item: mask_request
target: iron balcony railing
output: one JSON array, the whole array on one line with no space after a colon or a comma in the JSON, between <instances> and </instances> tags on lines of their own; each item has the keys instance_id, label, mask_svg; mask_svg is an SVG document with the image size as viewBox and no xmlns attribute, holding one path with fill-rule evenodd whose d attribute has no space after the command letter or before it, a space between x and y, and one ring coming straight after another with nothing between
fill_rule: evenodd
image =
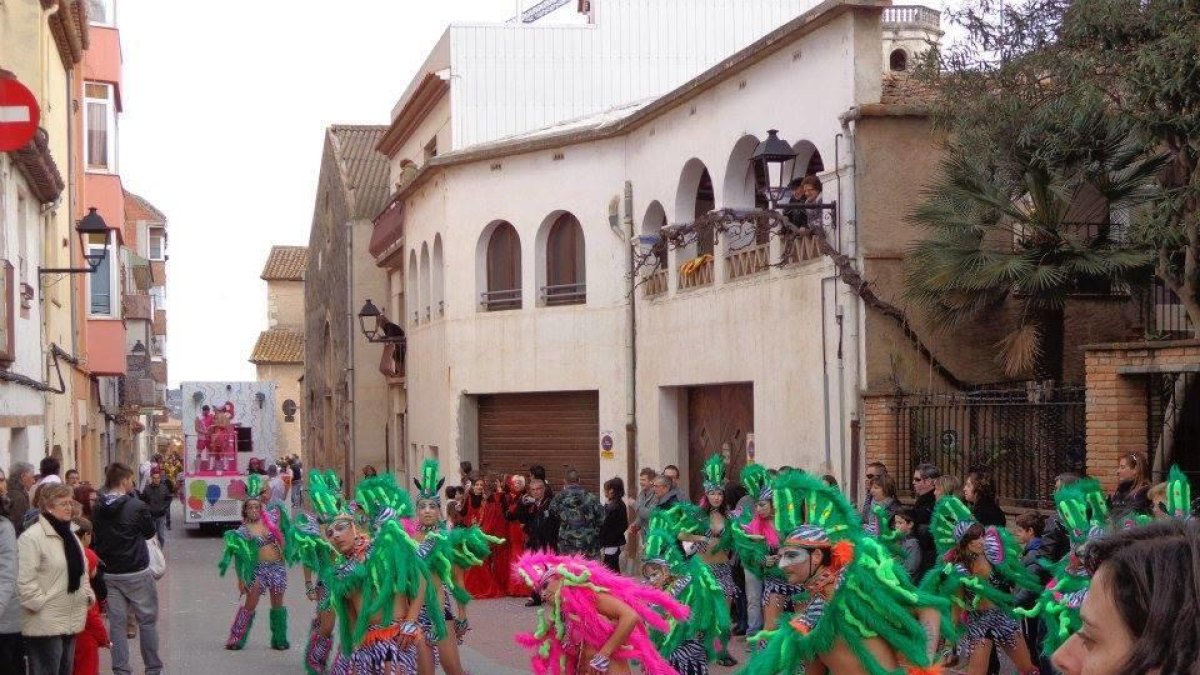
<instances>
[{"instance_id":1,"label":"iron balcony railing","mask_svg":"<svg viewBox=\"0 0 1200 675\"><path fill-rule=\"evenodd\" d=\"M586 283L577 283L575 284L547 285L541 288L541 301L547 306L555 306L579 304L586 304Z\"/></svg>"},{"instance_id":2,"label":"iron balcony railing","mask_svg":"<svg viewBox=\"0 0 1200 675\"><path fill-rule=\"evenodd\" d=\"M480 307L484 311L502 311L522 308L522 293L521 289L511 289L509 290L485 291L481 293Z\"/></svg>"}]
</instances>

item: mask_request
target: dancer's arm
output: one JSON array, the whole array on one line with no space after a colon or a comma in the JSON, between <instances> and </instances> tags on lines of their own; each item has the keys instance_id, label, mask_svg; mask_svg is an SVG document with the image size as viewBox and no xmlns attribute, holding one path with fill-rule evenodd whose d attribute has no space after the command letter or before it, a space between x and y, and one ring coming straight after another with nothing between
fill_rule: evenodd
<instances>
[{"instance_id":1,"label":"dancer's arm","mask_svg":"<svg viewBox=\"0 0 1200 675\"><path fill-rule=\"evenodd\" d=\"M597 653L609 659L626 642L640 620L634 610L625 603L607 594L597 594L597 603L596 608L601 614L615 623L613 632L608 640Z\"/></svg>"}]
</instances>

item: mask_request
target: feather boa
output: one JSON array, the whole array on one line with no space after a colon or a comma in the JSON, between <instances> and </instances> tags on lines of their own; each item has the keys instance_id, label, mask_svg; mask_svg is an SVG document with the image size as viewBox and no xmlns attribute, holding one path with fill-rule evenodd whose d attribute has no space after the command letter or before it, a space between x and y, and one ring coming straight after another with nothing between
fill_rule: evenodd
<instances>
[{"instance_id":1,"label":"feather boa","mask_svg":"<svg viewBox=\"0 0 1200 675\"><path fill-rule=\"evenodd\" d=\"M516 562L514 569L529 585L536 586L545 576L560 576L563 583L548 615L544 609L539 615L539 624L536 632L516 635L516 642L531 652L532 672L538 675L567 675L569 657L566 640L578 642L598 651L612 635L613 624L596 609L596 594L603 592L625 603L637 614L640 621L624 644L613 654L613 658L638 662L646 675L675 675L675 671L658 652L647 631L669 632L671 620L686 621L689 614L688 608L663 591L649 587L617 574L597 563L578 556L563 556L539 552L526 552Z\"/></svg>"}]
</instances>

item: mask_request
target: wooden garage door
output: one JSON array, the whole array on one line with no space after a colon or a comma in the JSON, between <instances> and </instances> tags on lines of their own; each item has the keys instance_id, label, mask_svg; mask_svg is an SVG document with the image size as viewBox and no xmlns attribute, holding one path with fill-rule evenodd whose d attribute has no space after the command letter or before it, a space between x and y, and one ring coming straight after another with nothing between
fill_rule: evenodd
<instances>
[{"instance_id":1,"label":"wooden garage door","mask_svg":"<svg viewBox=\"0 0 1200 675\"><path fill-rule=\"evenodd\" d=\"M702 491L702 480L701 469L709 457L718 452L724 453L727 464L726 479L736 479L746 463L746 448L747 434L754 430L753 384L747 383L688 388L689 472L688 480L691 497L698 498Z\"/></svg>"},{"instance_id":2,"label":"wooden garage door","mask_svg":"<svg viewBox=\"0 0 1200 675\"><path fill-rule=\"evenodd\" d=\"M489 473L527 473L530 464L544 465L552 487L557 491L561 487L567 467L573 467L581 473L581 482L586 489L599 492L599 452L598 393L594 391L487 395L479 397L479 428L480 470Z\"/></svg>"}]
</instances>

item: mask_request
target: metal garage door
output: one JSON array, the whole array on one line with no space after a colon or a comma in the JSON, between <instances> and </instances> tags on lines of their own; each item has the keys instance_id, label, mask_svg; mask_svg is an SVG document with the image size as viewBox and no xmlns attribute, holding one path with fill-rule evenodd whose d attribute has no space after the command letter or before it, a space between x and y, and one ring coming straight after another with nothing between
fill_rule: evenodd
<instances>
[{"instance_id":1,"label":"metal garage door","mask_svg":"<svg viewBox=\"0 0 1200 675\"><path fill-rule=\"evenodd\" d=\"M573 467L581 473L581 482L586 489L598 493L600 481L599 472L599 452L598 393L594 391L566 392L485 395L479 397L479 431L480 469L487 473L526 473L531 464L540 464L546 468L548 478L556 491L560 489L567 467Z\"/></svg>"}]
</instances>

